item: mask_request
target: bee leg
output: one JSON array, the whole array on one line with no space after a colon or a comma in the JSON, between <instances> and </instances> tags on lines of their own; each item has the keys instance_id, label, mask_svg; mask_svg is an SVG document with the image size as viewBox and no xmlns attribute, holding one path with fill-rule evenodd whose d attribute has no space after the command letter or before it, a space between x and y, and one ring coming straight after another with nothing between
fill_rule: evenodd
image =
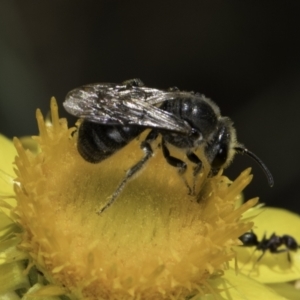
<instances>
[{"instance_id":1,"label":"bee leg","mask_svg":"<svg viewBox=\"0 0 300 300\"><path fill-rule=\"evenodd\" d=\"M101 214L102 213L113 204L116 199L122 191L125 186L130 179L140 170L144 167L145 163L152 157L153 151L150 144L153 141L157 138L158 134L157 132L152 130L153 131L150 131L146 138L141 144L141 148L144 152L145 154L143 158L141 160L128 170L125 177L112 195L109 201L98 211L97 210L97 214Z\"/></svg>"},{"instance_id":2,"label":"bee leg","mask_svg":"<svg viewBox=\"0 0 300 300\"><path fill-rule=\"evenodd\" d=\"M164 139L162 139L162 151L165 158L168 163L172 166L177 168L179 172L180 176L183 180L185 185L187 186L189 195L192 195L192 190L184 176L185 170L186 172L187 167L186 163L177 158L174 157L170 155L170 152L165 143Z\"/></svg>"},{"instance_id":3,"label":"bee leg","mask_svg":"<svg viewBox=\"0 0 300 300\"><path fill-rule=\"evenodd\" d=\"M130 79L123 82L122 84L126 85L128 87L126 88L137 87L143 87L144 85L144 83L138 78L133 78L135 79Z\"/></svg>"},{"instance_id":4,"label":"bee leg","mask_svg":"<svg viewBox=\"0 0 300 300\"><path fill-rule=\"evenodd\" d=\"M176 92L180 91L178 87L175 86L173 87L168 88L168 91L171 92Z\"/></svg>"},{"instance_id":5,"label":"bee leg","mask_svg":"<svg viewBox=\"0 0 300 300\"><path fill-rule=\"evenodd\" d=\"M196 165L194 168L193 173L193 184L192 193L195 194L196 180L197 175L199 174L202 168L202 162L195 153L191 152L187 152L186 154L188 159Z\"/></svg>"}]
</instances>

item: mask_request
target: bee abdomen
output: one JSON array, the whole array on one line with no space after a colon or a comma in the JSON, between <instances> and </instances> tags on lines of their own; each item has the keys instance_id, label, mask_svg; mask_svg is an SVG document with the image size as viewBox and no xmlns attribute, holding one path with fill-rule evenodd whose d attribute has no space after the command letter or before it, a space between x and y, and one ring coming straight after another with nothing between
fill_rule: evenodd
<instances>
[{"instance_id":1,"label":"bee abdomen","mask_svg":"<svg viewBox=\"0 0 300 300\"><path fill-rule=\"evenodd\" d=\"M130 141L139 135L145 128L134 126L115 126L100 124L84 121L81 125L79 129L78 136L78 141L77 145L78 151L83 158L87 161L93 163L97 163L107 158L126 145Z\"/></svg>"}]
</instances>

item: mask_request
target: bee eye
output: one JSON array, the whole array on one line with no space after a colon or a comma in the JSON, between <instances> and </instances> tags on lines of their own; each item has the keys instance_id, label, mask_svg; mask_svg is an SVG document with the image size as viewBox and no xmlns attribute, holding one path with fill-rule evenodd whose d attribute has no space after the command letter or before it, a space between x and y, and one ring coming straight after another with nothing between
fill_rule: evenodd
<instances>
[{"instance_id":1,"label":"bee eye","mask_svg":"<svg viewBox=\"0 0 300 300\"><path fill-rule=\"evenodd\" d=\"M221 145L213 161L212 162L211 166L214 168L220 168L226 163L228 156L228 146L226 144L222 144L224 145Z\"/></svg>"}]
</instances>

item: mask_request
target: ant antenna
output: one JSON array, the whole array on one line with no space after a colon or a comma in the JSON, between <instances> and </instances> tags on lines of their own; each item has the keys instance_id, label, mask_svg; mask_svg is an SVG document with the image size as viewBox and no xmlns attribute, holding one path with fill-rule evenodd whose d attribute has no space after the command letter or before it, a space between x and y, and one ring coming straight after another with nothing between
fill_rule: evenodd
<instances>
[{"instance_id":1,"label":"ant antenna","mask_svg":"<svg viewBox=\"0 0 300 300\"><path fill-rule=\"evenodd\" d=\"M271 173L267 167L260 158L246 148L242 146L240 146L233 148L235 149L237 153L244 154L248 155L250 157L255 161L257 162L260 167L261 167L264 172L266 176L270 187L271 187L274 185L274 181L273 177Z\"/></svg>"}]
</instances>

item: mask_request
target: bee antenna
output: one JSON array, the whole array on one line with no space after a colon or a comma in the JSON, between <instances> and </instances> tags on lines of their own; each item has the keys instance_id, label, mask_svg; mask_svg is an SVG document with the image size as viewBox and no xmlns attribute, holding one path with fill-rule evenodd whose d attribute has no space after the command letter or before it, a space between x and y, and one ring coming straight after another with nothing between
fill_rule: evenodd
<instances>
[{"instance_id":1,"label":"bee antenna","mask_svg":"<svg viewBox=\"0 0 300 300\"><path fill-rule=\"evenodd\" d=\"M255 161L257 162L260 167L261 167L264 172L266 176L270 187L271 187L274 185L274 181L273 177L271 173L267 167L260 158L246 148L242 146L240 146L233 148L235 149L237 153L244 154L248 155L250 157Z\"/></svg>"}]
</instances>

